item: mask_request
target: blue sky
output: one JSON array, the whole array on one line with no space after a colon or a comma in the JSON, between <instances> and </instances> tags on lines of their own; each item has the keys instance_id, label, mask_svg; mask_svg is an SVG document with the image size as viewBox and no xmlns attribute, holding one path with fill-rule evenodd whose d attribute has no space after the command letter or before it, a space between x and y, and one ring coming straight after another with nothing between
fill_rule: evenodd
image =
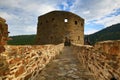
<instances>
[{"instance_id":1,"label":"blue sky","mask_svg":"<svg viewBox=\"0 0 120 80\"><path fill-rule=\"evenodd\" d=\"M84 33L87 34L91 34L96 32L111 25L115 24L120 23L120 1L118 0L0 0L0 17L2 17L6 19L7 23L9 26L10 36L17 35L34 34L36 34L37 24L37 20L38 16L39 16L54 10L60 10L69 11L74 13L80 16L85 19L85 29Z\"/></svg>"}]
</instances>

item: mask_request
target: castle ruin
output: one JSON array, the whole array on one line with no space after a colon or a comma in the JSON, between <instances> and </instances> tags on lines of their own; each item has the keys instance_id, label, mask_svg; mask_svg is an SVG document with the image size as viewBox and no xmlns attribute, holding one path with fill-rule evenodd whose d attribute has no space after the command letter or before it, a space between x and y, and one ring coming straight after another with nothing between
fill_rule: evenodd
<instances>
[{"instance_id":1,"label":"castle ruin","mask_svg":"<svg viewBox=\"0 0 120 80\"><path fill-rule=\"evenodd\" d=\"M67 79L73 80L77 80L81 79L86 80L90 79L91 80L111 80L113 79L120 80L120 40L114 41L106 41L97 43L93 46L85 45L80 46L82 45L73 44L72 47L66 47L65 48L63 44L55 45L33 45L35 46L27 45L23 46L11 45L6 45L4 44L8 39L8 33L6 21L4 19L0 18L0 46L2 45L3 46L4 45L5 51L0 52L2 54L0 60L0 80L55 80L56 78L60 80L69 80ZM38 44L46 44L50 43L57 44L62 42L67 37L72 40L73 43L83 44L84 40L82 40L83 38L83 26L84 20L80 18L74 14L73 13L65 12L54 11L43 16L42 20L41 21L41 17L38 23L38 28L37 37ZM48 18L45 16L48 15ZM50 15L54 15L55 16L50 16ZM65 17L61 17L59 16L64 16ZM49 20L47 23L46 20ZM53 22L50 21L52 19ZM57 16L59 17L54 17Z\"/></svg>"},{"instance_id":2,"label":"castle ruin","mask_svg":"<svg viewBox=\"0 0 120 80\"><path fill-rule=\"evenodd\" d=\"M64 42L66 37L71 40L72 43L81 44L83 45L84 43L84 19L73 13L64 11L54 11L50 12L41 16L38 17L37 32L36 40L36 44L59 44Z\"/></svg>"}]
</instances>

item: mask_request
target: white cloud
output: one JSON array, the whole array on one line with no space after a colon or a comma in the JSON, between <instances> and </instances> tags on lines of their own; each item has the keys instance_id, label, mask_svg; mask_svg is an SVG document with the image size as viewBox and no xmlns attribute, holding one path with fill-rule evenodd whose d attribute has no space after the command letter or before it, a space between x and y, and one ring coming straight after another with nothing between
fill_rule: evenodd
<instances>
[{"instance_id":1,"label":"white cloud","mask_svg":"<svg viewBox=\"0 0 120 80\"><path fill-rule=\"evenodd\" d=\"M120 15L117 16L107 17L101 20L101 19L95 22L98 24L102 24L106 27L110 26L117 23L120 23Z\"/></svg>"},{"instance_id":2,"label":"white cloud","mask_svg":"<svg viewBox=\"0 0 120 80\"><path fill-rule=\"evenodd\" d=\"M115 15L107 17L109 15L116 13L116 10L120 8L120 1L118 0L91 0L93 1L89 0L77 0L74 2L74 6L73 4L70 9L71 9L72 12L77 13L77 14L85 19L85 23L88 24L86 25L94 23L99 25L100 24L106 26L104 27L111 26L113 24L115 24L120 23L120 14L116 16ZM85 34L91 34L97 31L98 31L96 27L96 29L90 28L85 30Z\"/></svg>"},{"instance_id":3,"label":"white cloud","mask_svg":"<svg viewBox=\"0 0 120 80\"><path fill-rule=\"evenodd\" d=\"M88 15L90 14L90 11L84 11L83 14Z\"/></svg>"},{"instance_id":4,"label":"white cloud","mask_svg":"<svg viewBox=\"0 0 120 80\"><path fill-rule=\"evenodd\" d=\"M120 18L119 14L118 16L106 17L108 15L115 12L116 10L116 9L120 8L120 1L118 0L85 0L74 0L72 5L70 6L69 7L69 2L66 2L69 0L60 1L62 0L0 0L0 16L6 19L10 28L11 35L14 35L11 33L19 34L23 34L21 33L22 29L25 29L25 30L22 31L27 34L28 33L36 33L35 27L37 26L37 17L48 12L55 10L61 10L59 6L59 5L63 5L63 10L67 10L69 9L70 11L75 13L84 18L85 18L86 23L93 21L93 20L97 20L98 21L94 23L101 24L102 24L106 26L110 26L109 25L118 23L120 19ZM85 33L89 34L98 30L92 29L87 31L85 31ZM102 20L100 19L104 17L104 19ZM16 10L20 10L21 11L16 11ZM26 29L25 28L23 27L26 27ZM16 29L17 31L14 30ZM92 23L88 23L90 24ZM34 31L31 31L32 30Z\"/></svg>"},{"instance_id":5,"label":"white cloud","mask_svg":"<svg viewBox=\"0 0 120 80\"><path fill-rule=\"evenodd\" d=\"M115 9L120 8L120 1L116 0L101 0L103 1L99 0L91 0L93 1L89 0L85 0L87 1L81 0L76 0L76 3L75 1L73 6L71 6L71 11L76 13L82 17L88 20L100 19L100 18L110 14L111 13L113 13ZM85 15L86 11L90 11L86 13L90 13L88 14L86 14Z\"/></svg>"},{"instance_id":6,"label":"white cloud","mask_svg":"<svg viewBox=\"0 0 120 80\"><path fill-rule=\"evenodd\" d=\"M0 10L2 10L2 12L0 12L0 16L6 19L7 22L9 27L10 35L27 34L36 34L36 31L37 27L36 29L37 23L37 17L41 15L54 10L59 9L57 6L57 4L61 4L59 2L59 0L52 1L46 0L42 1L44 0L28 0L30 1L26 0L22 1L23 0L3 0L5 1L0 1ZM18 12L15 11L17 10ZM19 10L21 11L18 11Z\"/></svg>"},{"instance_id":7,"label":"white cloud","mask_svg":"<svg viewBox=\"0 0 120 80\"><path fill-rule=\"evenodd\" d=\"M61 1L57 0L52 0L54 1L44 0L45 1L41 0L37 1L39 0L23 0L25 1L19 0L3 0L5 1L0 1L0 6L3 6L8 8L8 7L12 9L16 8L17 9L21 9L25 11L23 12L28 12L36 15L36 12L38 14L39 12L39 15L44 14L47 12L57 9L58 9L57 4L61 4L59 2Z\"/></svg>"},{"instance_id":8,"label":"white cloud","mask_svg":"<svg viewBox=\"0 0 120 80\"><path fill-rule=\"evenodd\" d=\"M35 33L37 31L35 26L34 25L32 26L25 26L25 30L24 28L25 32L30 33Z\"/></svg>"},{"instance_id":9,"label":"white cloud","mask_svg":"<svg viewBox=\"0 0 120 80\"><path fill-rule=\"evenodd\" d=\"M69 9L68 8L68 3L67 2L63 2L60 4L64 5L63 10Z\"/></svg>"},{"instance_id":10,"label":"white cloud","mask_svg":"<svg viewBox=\"0 0 120 80\"><path fill-rule=\"evenodd\" d=\"M4 18L6 21L7 24L8 22L8 26L10 24L17 24L17 22L19 19L19 17L13 14L10 14L6 12L0 12L0 17Z\"/></svg>"},{"instance_id":11,"label":"white cloud","mask_svg":"<svg viewBox=\"0 0 120 80\"><path fill-rule=\"evenodd\" d=\"M12 16L5 12L0 12L0 16L5 19L9 20L12 19Z\"/></svg>"},{"instance_id":12,"label":"white cloud","mask_svg":"<svg viewBox=\"0 0 120 80\"><path fill-rule=\"evenodd\" d=\"M0 0L0 6L5 6L10 8L13 7L19 7L19 5L21 1L22 0Z\"/></svg>"},{"instance_id":13,"label":"white cloud","mask_svg":"<svg viewBox=\"0 0 120 80\"><path fill-rule=\"evenodd\" d=\"M33 25L29 26L30 25L22 26L20 25L16 26L12 25L12 27L9 27L10 32L10 36L15 35L23 35L32 34L36 34L37 28L37 27Z\"/></svg>"},{"instance_id":14,"label":"white cloud","mask_svg":"<svg viewBox=\"0 0 120 80\"><path fill-rule=\"evenodd\" d=\"M98 31L97 29L89 28L85 31L85 35L92 34Z\"/></svg>"},{"instance_id":15,"label":"white cloud","mask_svg":"<svg viewBox=\"0 0 120 80\"><path fill-rule=\"evenodd\" d=\"M34 3L26 5L26 7L23 7L23 10L27 12L31 13L35 15L41 15L54 10L57 8L53 5L45 4L40 3L42 4L37 3Z\"/></svg>"},{"instance_id":16,"label":"white cloud","mask_svg":"<svg viewBox=\"0 0 120 80\"><path fill-rule=\"evenodd\" d=\"M56 8L52 6L46 5L41 5L41 8L38 9L38 15L40 15L41 13L41 15L51 11L56 10Z\"/></svg>"}]
</instances>

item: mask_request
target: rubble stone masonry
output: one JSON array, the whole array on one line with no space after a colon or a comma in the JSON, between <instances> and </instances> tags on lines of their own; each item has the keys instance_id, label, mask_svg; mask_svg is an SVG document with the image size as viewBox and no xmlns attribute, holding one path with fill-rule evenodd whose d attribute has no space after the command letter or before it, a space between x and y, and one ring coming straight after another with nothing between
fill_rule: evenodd
<instances>
[{"instance_id":1,"label":"rubble stone masonry","mask_svg":"<svg viewBox=\"0 0 120 80\"><path fill-rule=\"evenodd\" d=\"M40 74L42 69L53 59L57 56L59 56L62 51L63 47L64 47L63 44L58 44L60 45L43 45L27 46L12 46L6 45L5 47L6 51L2 53L2 58L6 57L6 62L2 62L2 64L0 64L0 79L7 80L36 80L38 75L39 74ZM110 80L114 75L116 79L117 77L117 80L120 80L120 55L114 55L106 53L102 51L98 48L97 49L97 44L95 47L87 45L81 45L75 44L73 45L72 45L71 49L76 56L80 62L82 62L84 66L96 77L96 80ZM115 42L117 41L112 41ZM106 41L105 43L107 44ZM102 48L102 43L101 46ZM115 46L118 44L114 45ZM117 48L116 50L118 50ZM82 58L82 61L81 60Z\"/></svg>"},{"instance_id":2,"label":"rubble stone masonry","mask_svg":"<svg viewBox=\"0 0 120 80\"><path fill-rule=\"evenodd\" d=\"M119 40L117 41L104 41L96 44L95 47L87 45L82 46L80 45L73 45L73 50L76 56L80 61L81 57L83 59L82 61L84 65L89 71L93 73L94 76L95 74L96 80L110 80L113 76L118 80L120 80L120 42Z\"/></svg>"},{"instance_id":3,"label":"rubble stone masonry","mask_svg":"<svg viewBox=\"0 0 120 80\"><path fill-rule=\"evenodd\" d=\"M8 36L8 25L6 24L6 20L0 17L0 45L4 45L7 44Z\"/></svg>"},{"instance_id":4,"label":"rubble stone masonry","mask_svg":"<svg viewBox=\"0 0 120 80\"><path fill-rule=\"evenodd\" d=\"M62 49L63 46L59 45L55 46L56 45L51 45L35 46L12 46L6 45L8 46L5 46L6 51L2 53L3 55L1 56L6 57L6 60L8 64L0 64L0 71L2 71L0 75L0 80L2 79L3 80L36 80L35 78L48 63L59 54Z\"/></svg>"},{"instance_id":5,"label":"rubble stone masonry","mask_svg":"<svg viewBox=\"0 0 120 80\"><path fill-rule=\"evenodd\" d=\"M105 41L99 42L95 44L95 48L101 50L103 52L108 53L106 54L116 55L120 55L120 40L114 40L116 41L108 40L110 41Z\"/></svg>"}]
</instances>

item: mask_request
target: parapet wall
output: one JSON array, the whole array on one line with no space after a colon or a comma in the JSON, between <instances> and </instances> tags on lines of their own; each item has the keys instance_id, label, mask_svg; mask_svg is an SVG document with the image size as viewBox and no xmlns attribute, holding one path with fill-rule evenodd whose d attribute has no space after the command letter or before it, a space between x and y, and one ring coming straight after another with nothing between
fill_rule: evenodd
<instances>
[{"instance_id":1,"label":"parapet wall","mask_svg":"<svg viewBox=\"0 0 120 80\"><path fill-rule=\"evenodd\" d=\"M8 25L6 24L6 20L1 17L0 18L0 54L5 51L5 49L3 45L6 45L8 40L8 32L9 34L8 29Z\"/></svg>"},{"instance_id":2,"label":"parapet wall","mask_svg":"<svg viewBox=\"0 0 120 80\"><path fill-rule=\"evenodd\" d=\"M95 47L89 46L88 45L86 46L74 45L73 48L74 52L77 56L77 57L80 61L82 57L82 61L86 68L94 75L95 75L96 79L97 80L109 80L114 76L118 79L116 80L120 80L120 56L115 56L110 54L106 54L100 51L101 50L96 50Z\"/></svg>"},{"instance_id":3,"label":"parapet wall","mask_svg":"<svg viewBox=\"0 0 120 80\"><path fill-rule=\"evenodd\" d=\"M0 77L0 79L2 78L4 80L37 80L35 79L36 77L47 64L54 58L55 58L55 56L59 54L63 46L61 45L56 45L58 46L52 45L45 45L43 46L5 46L6 51L4 52L2 56L6 57L6 65L7 63L6 67L7 67L6 69L8 70L3 70L3 68L5 64L4 65L0 65L0 73L2 73Z\"/></svg>"},{"instance_id":4,"label":"parapet wall","mask_svg":"<svg viewBox=\"0 0 120 80\"><path fill-rule=\"evenodd\" d=\"M0 45L4 45L7 44L8 38L8 32L9 34L8 29L8 25L6 24L6 20L0 17Z\"/></svg>"},{"instance_id":5,"label":"parapet wall","mask_svg":"<svg viewBox=\"0 0 120 80\"><path fill-rule=\"evenodd\" d=\"M99 42L95 44L95 48L100 50L105 53L113 55L120 55L120 40L117 40L113 41L105 41Z\"/></svg>"},{"instance_id":6,"label":"parapet wall","mask_svg":"<svg viewBox=\"0 0 120 80\"><path fill-rule=\"evenodd\" d=\"M59 54L61 50L62 52L63 44L59 44L61 45L48 45L26 46L8 46L10 45L5 46L6 51L2 53L1 54L2 57L0 59L0 80L36 80L37 76L46 65L54 58ZM120 80L120 55L114 55L106 53L100 49L99 50L99 46L95 45L95 47L87 45L75 45L75 43L72 47L73 52L77 57L90 72L94 75L95 75L96 79L97 80L109 80L114 76L118 79L116 80ZM105 43L108 45L110 44ZM102 46L101 48L103 48ZM108 46L107 48L109 48Z\"/></svg>"}]
</instances>

